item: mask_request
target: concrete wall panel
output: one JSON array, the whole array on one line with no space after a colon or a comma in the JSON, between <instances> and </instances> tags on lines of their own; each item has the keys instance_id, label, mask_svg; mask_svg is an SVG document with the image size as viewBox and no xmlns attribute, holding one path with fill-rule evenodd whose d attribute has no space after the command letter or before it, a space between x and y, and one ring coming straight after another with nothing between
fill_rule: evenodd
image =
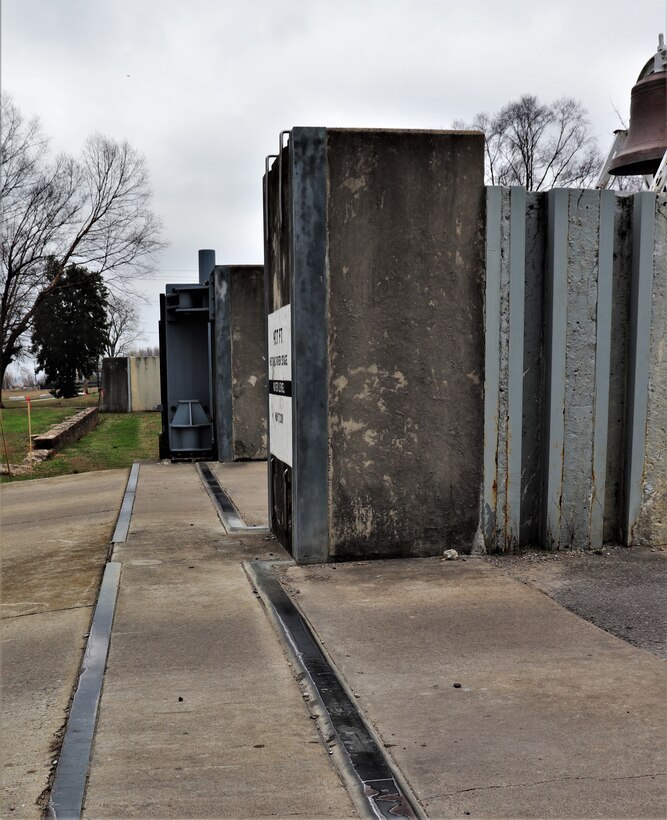
<instances>
[{"instance_id":1,"label":"concrete wall panel","mask_svg":"<svg viewBox=\"0 0 667 820\"><path fill-rule=\"evenodd\" d=\"M267 348L264 297L264 269L262 265L252 266L231 266L231 320L232 408L234 459L261 459L266 458L267 446L266 376L267 370L266 356Z\"/></svg>"},{"instance_id":2,"label":"concrete wall panel","mask_svg":"<svg viewBox=\"0 0 667 820\"><path fill-rule=\"evenodd\" d=\"M559 190L526 196L525 226L520 225L520 209L514 206L514 189L489 188L487 224L498 228L487 231L487 286L486 341L487 387L498 394L485 396L485 537L488 550L512 550L517 544L513 520L520 519L519 545L537 544L548 547L598 548L603 542L656 543L665 542L667 413L666 314L667 295L665 197L647 193L627 197L608 191ZM517 417L522 421L520 499L512 491ZM520 324L523 328L523 375L520 385L512 375L512 363L517 354L511 340ZM516 248L525 239L525 265L516 264ZM522 287L525 301L523 317L515 308ZM523 394L521 410L512 398Z\"/></svg>"},{"instance_id":3,"label":"concrete wall panel","mask_svg":"<svg viewBox=\"0 0 667 820\"><path fill-rule=\"evenodd\" d=\"M479 523L483 426L483 222L482 137L470 134L340 131L327 131L328 190L329 334L329 424L331 555L343 557L431 554L447 546L470 547Z\"/></svg>"},{"instance_id":4,"label":"concrete wall panel","mask_svg":"<svg viewBox=\"0 0 667 820\"><path fill-rule=\"evenodd\" d=\"M129 390L128 361L127 357L111 357L103 359L102 370L102 386L103 394L100 408L101 412L109 412L122 413L129 412L130 406Z\"/></svg>"},{"instance_id":5,"label":"concrete wall panel","mask_svg":"<svg viewBox=\"0 0 667 820\"><path fill-rule=\"evenodd\" d=\"M600 191L572 191L568 198L567 292L564 418L564 438L560 532L556 538L561 546L585 547L589 546L589 534L591 514L595 380L598 251Z\"/></svg>"},{"instance_id":6,"label":"concrete wall panel","mask_svg":"<svg viewBox=\"0 0 667 820\"><path fill-rule=\"evenodd\" d=\"M644 470L642 480L640 509L634 532L634 543L650 545L667 544L667 196L663 194L657 198L655 210L653 258L653 275L651 309L651 323L648 362L648 397L646 422Z\"/></svg>"},{"instance_id":7,"label":"concrete wall panel","mask_svg":"<svg viewBox=\"0 0 667 820\"><path fill-rule=\"evenodd\" d=\"M158 356L133 356L128 358L130 385L130 411L135 412L156 410L161 401L160 394L160 365Z\"/></svg>"}]
</instances>

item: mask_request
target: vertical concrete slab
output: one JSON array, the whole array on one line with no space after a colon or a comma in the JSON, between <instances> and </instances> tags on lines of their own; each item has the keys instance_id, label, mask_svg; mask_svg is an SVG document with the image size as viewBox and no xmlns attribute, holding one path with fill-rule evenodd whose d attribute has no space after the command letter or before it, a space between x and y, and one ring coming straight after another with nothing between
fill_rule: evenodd
<instances>
[{"instance_id":1,"label":"vertical concrete slab","mask_svg":"<svg viewBox=\"0 0 667 820\"><path fill-rule=\"evenodd\" d=\"M130 389L127 357L111 357L103 359L102 368L102 388L103 392L100 408L101 412L125 413L130 411Z\"/></svg>"},{"instance_id":2,"label":"vertical concrete slab","mask_svg":"<svg viewBox=\"0 0 667 820\"><path fill-rule=\"evenodd\" d=\"M487 269L486 327L492 332L487 338L486 364L497 371L485 385L485 422L486 440L494 443L494 449L487 447L484 464L492 473L485 475L485 491L494 510L494 529L492 535L487 531L486 544L489 551L508 551L518 547L521 538L523 465L523 419L526 261L526 191L522 187L489 189L498 192L495 197L487 199L487 265L495 262L495 268ZM498 243L498 254L493 253L490 241ZM489 226L495 230L496 237L489 236Z\"/></svg>"},{"instance_id":3,"label":"vertical concrete slab","mask_svg":"<svg viewBox=\"0 0 667 820\"><path fill-rule=\"evenodd\" d=\"M231 266L231 319L232 407L234 459L239 460L256 460L266 458L267 444L267 415L266 411L267 369L266 356L267 352L266 321L264 305L264 269L262 265Z\"/></svg>"},{"instance_id":4,"label":"vertical concrete slab","mask_svg":"<svg viewBox=\"0 0 667 820\"><path fill-rule=\"evenodd\" d=\"M520 539L522 467L522 441L524 360L525 255L526 249L526 190L519 187L512 187L510 194L510 273L509 296L508 384L507 487L507 510L505 532L505 543L508 549L513 550L519 546Z\"/></svg>"},{"instance_id":5,"label":"vertical concrete slab","mask_svg":"<svg viewBox=\"0 0 667 820\"><path fill-rule=\"evenodd\" d=\"M327 327L328 323L327 218L327 143L326 130L322 128L294 128L290 136L291 189L291 262L293 417L292 524L292 554L299 563L323 562L328 558L328 534L331 511L328 506L328 465L329 447L327 423L328 397Z\"/></svg>"},{"instance_id":6,"label":"vertical concrete slab","mask_svg":"<svg viewBox=\"0 0 667 820\"><path fill-rule=\"evenodd\" d=\"M497 464L496 491L497 512L494 549L502 551L507 549L506 537L508 514L508 484L509 472L508 459L509 413L509 355L510 309L511 249L511 190L503 187L501 199L501 243L500 270L500 344L499 351L500 359L499 366L498 427L497 431L498 441L496 458Z\"/></svg>"},{"instance_id":7,"label":"vertical concrete slab","mask_svg":"<svg viewBox=\"0 0 667 820\"><path fill-rule=\"evenodd\" d=\"M329 371L330 555L340 558L435 554L446 545L469 550L478 527L482 473L484 348L483 343L483 137L475 133L363 131L327 130L329 307Z\"/></svg>"},{"instance_id":8,"label":"vertical concrete slab","mask_svg":"<svg viewBox=\"0 0 667 820\"><path fill-rule=\"evenodd\" d=\"M486 189L486 274L485 297L485 371L484 394L484 475L482 517L483 534L487 550L495 552L497 508L499 396L500 384L500 287L502 236L501 230L503 189L497 185Z\"/></svg>"},{"instance_id":9,"label":"vertical concrete slab","mask_svg":"<svg viewBox=\"0 0 667 820\"><path fill-rule=\"evenodd\" d=\"M273 529L299 562L440 552L446 543L468 549L478 528L483 454L483 140L480 134L449 132L408 132L294 128L288 146L265 176L267 312L280 346L282 313L289 308L291 370L278 379L281 391L291 389L292 439L287 446L270 412L270 452L271 516ZM273 356L282 368L287 352Z\"/></svg>"},{"instance_id":10,"label":"vertical concrete slab","mask_svg":"<svg viewBox=\"0 0 667 820\"><path fill-rule=\"evenodd\" d=\"M628 529L635 545L667 544L667 195L639 195L641 202L635 202L635 218L652 223L651 231L644 224L634 226L640 240L632 276L637 275L637 293L633 305L633 320L636 315L637 326L634 350L639 358L646 348L646 410L644 430L644 454L637 513L633 522L634 506L629 506ZM651 283L650 304L650 325L649 329L639 327L645 304L645 290L648 286L649 274ZM635 364L633 387L636 403L643 386L644 375ZM635 406L632 419L635 430L641 421L641 408ZM635 455L635 441L633 436L631 458ZM629 465L632 469L630 482L635 475L633 465ZM634 494L629 505L637 504Z\"/></svg>"},{"instance_id":11,"label":"vertical concrete slab","mask_svg":"<svg viewBox=\"0 0 667 820\"><path fill-rule=\"evenodd\" d=\"M545 482L543 498L544 506L542 544L546 546L558 544L560 539L564 448L564 422L566 366L567 294L568 190L556 189L548 193L548 224L547 275L545 314L546 416L544 449L544 472Z\"/></svg>"},{"instance_id":12,"label":"vertical concrete slab","mask_svg":"<svg viewBox=\"0 0 667 820\"><path fill-rule=\"evenodd\" d=\"M634 195L633 218L633 240L630 318L630 335L628 381L628 398L626 440L625 500L624 538L626 545L632 545L634 538L634 530L641 508L644 467L649 374L649 357L651 330L651 309L653 278L653 255L655 220L655 194L647 192Z\"/></svg>"},{"instance_id":13,"label":"vertical concrete slab","mask_svg":"<svg viewBox=\"0 0 667 820\"><path fill-rule=\"evenodd\" d=\"M566 304L566 371L563 420L564 428L560 528L557 541L558 547L569 546L585 549L590 546L593 462L597 294L600 191L568 191L567 299Z\"/></svg>"},{"instance_id":14,"label":"vertical concrete slab","mask_svg":"<svg viewBox=\"0 0 667 820\"><path fill-rule=\"evenodd\" d=\"M592 486L589 531L589 544L591 548L598 548L604 543L604 511L605 507L609 417L613 273L615 203L616 197L612 191L602 191L600 195L599 210L597 285L596 295L597 301L596 323L593 425Z\"/></svg>"},{"instance_id":15,"label":"vertical concrete slab","mask_svg":"<svg viewBox=\"0 0 667 820\"><path fill-rule=\"evenodd\" d=\"M219 461L265 459L267 442L266 373L266 322L264 302L264 269L262 265L215 266L211 280L212 299L215 418Z\"/></svg>"},{"instance_id":16,"label":"vertical concrete slab","mask_svg":"<svg viewBox=\"0 0 667 820\"><path fill-rule=\"evenodd\" d=\"M233 411L232 406L232 368L231 337L231 301L230 270L228 266L216 266L213 271L210 285L212 293L213 309L213 349L215 428L218 460L223 462L234 461Z\"/></svg>"},{"instance_id":17,"label":"vertical concrete slab","mask_svg":"<svg viewBox=\"0 0 667 820\"><path fill-rule=\"evenodd\" d=\"M131 412L143 412L155 410L160 403L160 368L158 356L128 356Z\"/></svg>"}]
</instances>

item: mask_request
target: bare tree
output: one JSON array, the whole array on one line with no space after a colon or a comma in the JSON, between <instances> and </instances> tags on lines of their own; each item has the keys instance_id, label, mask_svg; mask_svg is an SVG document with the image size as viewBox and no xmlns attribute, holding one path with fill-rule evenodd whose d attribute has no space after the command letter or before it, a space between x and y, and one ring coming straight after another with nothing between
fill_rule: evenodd
<instances>
[{"instance_id":1,"label":"bare tree","mask_svg":"<svg viewBox=\"0 0 667 820\"><path fill-rule=\"evenodd\" d=\"M160 236L160 224L150 208L151 193L145 160L126 142L118 143L99 134L92 135L85 143L79 160L63 153L51 161L47 154L47 142L36 119L26 121L8 96L2 95L2 116L0 193L2 197L2 222L0 230L0 380L9 364L23 352L36 309L58 284L65 268L73 263L105 275L107 279L122 278L148 269L151 255L163 246Z\"/></svg>"},{"instance_id":2,"label":"bare tree","mask_svg":"<svg viewBox=\"0 0 667 820\"><path fill-rule=\"evenodd\" d=\"M535 191L559 187L586 187L592 185L603 162L598 143L587 118L587 113L580 103L571 98L562 98L549 105L543 104L534 95L524 95L517 100L510 102L496 114L478 113L469 125L458 121L453 126L481 130L486 136L485 162L487 182L493 185L520 185Z\"/></svg>"},{"instance_id":3,"label":"bare tree","mask_svg":"<svg viewBox=\"0 0 667 820\"><path fill-rule=\"evenodd\" d=\"M144 336L141 330L138 310L136 302L138 297L124 296L110 291L109 295L107 313L109 322L108 341L103 356L114 357L127 355L131 348L139 342L144 340Z\"/></svg>"},{"instance_id":4,"label":"bare tree","mask_svg":"<svg viewBox=\"0 0 667 820\"><path fill-rule=\"evenodd\" d=\"M136 356L160 356L160 351L159 346L149 346L143 347L138 347L131 350L129 355Z\"/></svg>"}]
</instances>

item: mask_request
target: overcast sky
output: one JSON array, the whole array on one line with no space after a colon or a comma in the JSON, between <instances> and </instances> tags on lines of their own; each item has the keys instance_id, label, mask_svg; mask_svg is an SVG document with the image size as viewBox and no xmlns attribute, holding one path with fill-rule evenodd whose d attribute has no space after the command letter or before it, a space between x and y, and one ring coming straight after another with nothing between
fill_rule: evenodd
<instances>
[{"instance_id":1,"label":"overcast sky","mask_svg":"<svg viewBox=\"0 0 667 820\"><path fill-rule=\"evenodd\" d=\"M215 248L219 264L262 262L262 177L265 155L276 152L279 132L294 126L448 128L455 119L469 120L479 111L493 112L522 93L533 93L544 101L571 95L583 102L605 153L619 124L615 108L627 119L631 87L666 27L666 0L302 0L1 0L2 86L26 116L38 115L54 149L77 154L85 137L95 131L129 142L146 156L151 173L155 211L163 217L169 247L157 258L154 279L140 283L151 301L142 311L147 343L157 344L158 296L167 282L196 281L197 249Z\"/></svg>"}]
</instances>

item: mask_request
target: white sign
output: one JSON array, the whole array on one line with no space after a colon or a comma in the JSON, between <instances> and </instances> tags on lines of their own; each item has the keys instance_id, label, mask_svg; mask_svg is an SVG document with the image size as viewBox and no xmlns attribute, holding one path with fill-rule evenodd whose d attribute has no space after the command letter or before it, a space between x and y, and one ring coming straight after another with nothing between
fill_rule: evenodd
<instances>
[{"instance_id":1,"label":"white sign","mask_svg":"<svg viewBox=\"0 0 667 820\"><path fill-rule=\"evenodd\" d=\"M268 315L269 404L270 453L291 467L292 463L292 391L291 306L287 305Z\"/></svg>"}]
</instances>

